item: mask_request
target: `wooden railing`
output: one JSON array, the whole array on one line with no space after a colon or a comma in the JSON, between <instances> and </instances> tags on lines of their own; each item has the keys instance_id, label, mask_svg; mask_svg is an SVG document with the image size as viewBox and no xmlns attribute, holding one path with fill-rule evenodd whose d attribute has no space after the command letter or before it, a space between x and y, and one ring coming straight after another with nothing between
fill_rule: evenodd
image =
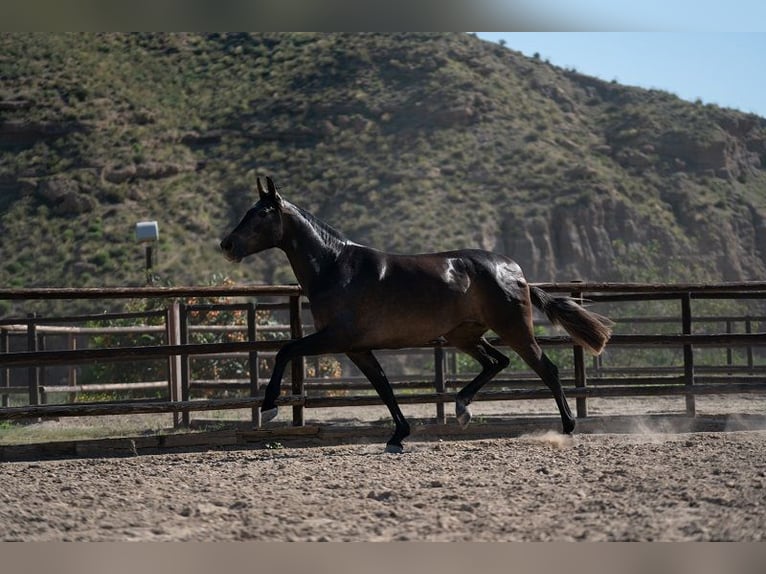
<instances>
[{"instance_id":1,"label":"wooden railing","mask_svg":"<svg viewBox=\"0 0 766 574\"><path fill-rule=\"evenodd\" d=\"M251 409L253 422L258 425L263 381L258 368L260 358L272 356L287 340L301 336L304 329L298 286L259 286L219 287L48 289L0 289L0 300L19 300L160 298L168 301L165 309L147 313L91 315L51 318L32 316L0 319L0 392L3 397L0 419L143 413L173 413L176 425L189 425L191 412L228 409ZM680 333L615 334L607 348L681 348L683 355L681 367L607 367L602 360L589 364L582 350L563 335L542 335L538 338L545 348L572 348L572 368L561 372L567 394L576 400L577 416L587 416L587 398L674 395L686 397L686 414L695 415L695 395L766 391L765 369L755 364L753 357L766 345L766 333L752 330L763 318L757 313L693 316L693 302L704 299L762 301L766 296L766 282L668 285L592 283L537 284L546 290L586 299L597 307L658 300L678 302L678 313L665 317L630 317L618 322L656 324L680 322ZM379 399L370 392L356 392L371 388L359 376L336 379L306 379L303 359L295 361L289 392L280 396L279 405L293 406L293 425L304 425L304 408L357 406L379 404ZM162 344L116 348L69 348L62 350L45 350L45 333L61 332L83 335L105 332L107 328L60 326L65 324L146 317L162 318L163 325L148 330L163 337ZM166 361L167 380L136 383L81 385L71 379L64 386L39 380L45 366L147 360ZM391 377L401 403L434 403L437 421L446 422L444 404L454 400L456 389L467 381L448 366L454 361L454 351L436 342L425 349L400 351L427 353L433 357L433 374L401 380ZM189 325L189 312L201 309L236 309L247 314L246 326L216 326L220 329L245 329L246 341L207 344L191 343L190 332L207 327ZM515 378L502 378L486 388L475 400L551 399L549 391L527 373L516 374ZM249 372L247 380L193 380L190 360L213 356L246 357ZM53 392L69 396L86 391L123 391L128 389L160 391L160 397L114 401L44 404ZM258 340L260 326L255 323L255 309L285 309L288 319L283 327L288 338ZM727 362L703 369L695 362L695 350L710 347L727 348ZM235 297L242 301L224 305L185 305L178 300L192 297ZM209 399L193 397L193 392L212 388L245 391L247 396ZM727 323L726 332L695 334L693 327L703 321ZM732 349L747 348L747 365L735 366L731 358ZM26 369L26 385L12 385L12 369ZM25 350L11 350L11 337L26 338ZM9 406L8 396L27 396L27 405ZM744 323L745 333L733 333L732 324Z\"/></svg>"}]
</instances>

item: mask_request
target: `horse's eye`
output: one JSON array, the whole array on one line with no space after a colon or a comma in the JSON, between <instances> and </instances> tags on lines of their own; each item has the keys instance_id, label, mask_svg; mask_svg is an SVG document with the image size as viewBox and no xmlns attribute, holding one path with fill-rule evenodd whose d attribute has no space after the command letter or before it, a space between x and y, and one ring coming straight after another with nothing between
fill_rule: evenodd
<instances>
[{"instance_id":1,"label":"horse's eye","mask_svg":"<svg viewBox=\"0 0 766 574\"><path fill-rule=\"evenodd\" d=\"M263 218L267 216L267 211L265 210L261 210L263 211L258 212L258 216L261 218Z\"/></svg>"}]
</instances>

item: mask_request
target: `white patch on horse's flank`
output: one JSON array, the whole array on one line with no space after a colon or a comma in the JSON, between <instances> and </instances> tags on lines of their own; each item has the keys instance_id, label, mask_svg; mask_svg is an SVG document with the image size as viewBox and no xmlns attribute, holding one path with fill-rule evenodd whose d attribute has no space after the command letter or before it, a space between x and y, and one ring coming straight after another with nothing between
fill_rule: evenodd
<instances>
[{"instance_id":1,"label":"white patch on horse's flank","mask_svg":"<svg viewBox=\"0 0 766 574\"><path fill-rule=\"evenodd\" d=\"M455 272L455 268L452 259L446 259L447 266L445 270L443 275L443 279L448 283L454 281Z\"/></svg>"},{"instance_id":2,"label":"white patch on horse's flank","mask_svg":"<svg viewBox=\"0 0 766 574\"><path fill-rule=\"evenodd\" d=\"M452 287L457 288L462 293L466 293L470 286L470 280L464 272L459 271L456 262L459 262L459 259L451 258L446 259L447 266L443 273L443 280Z\"/></svg>"},{"instance_id":3,"label":"white patch on horse's flank","mask_svg":"<svg viewBox=\"0 0 766 574\"><path fill-rule=\"evenodd\" d=\"M562 449L574 446L574 439L571 435L567 435L556 432L556 431L549 430L542 433L533 433L520 436L519 439L524 441L537 443L549 446L556 449Z\"/></svg>"},{"instance_id":4,"label":"white patch on horse's flank","mask_svg":"<svg viewBox=\"0 0 766 574\"><path fill-rule=\"evenodd\" d=\"M384 259L381 264L379 271L378 278L381 282L383 280L387 272L387 264L385 260L386 259Z\"/></svg>"}]
</instances>

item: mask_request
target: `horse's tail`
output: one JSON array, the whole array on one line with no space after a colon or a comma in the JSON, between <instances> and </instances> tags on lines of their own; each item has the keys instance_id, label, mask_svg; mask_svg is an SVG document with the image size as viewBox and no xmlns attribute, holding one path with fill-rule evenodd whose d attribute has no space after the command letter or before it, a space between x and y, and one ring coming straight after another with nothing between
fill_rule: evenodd
<instances>
[{"instance_id":1,"label":"horse's tail","mask_svg":"<svg viewBox=\"0 0 766 574\"><path fill-rule=\"evenodd\" d=\"M533 305L543 311L551 322L564 328L576 343L580 345L594 355L600 354L610 337L613 322L606 317L587 310L570 297L553 297L538 287L530 286L531 301Z\"/></svg>"}]
</instances>

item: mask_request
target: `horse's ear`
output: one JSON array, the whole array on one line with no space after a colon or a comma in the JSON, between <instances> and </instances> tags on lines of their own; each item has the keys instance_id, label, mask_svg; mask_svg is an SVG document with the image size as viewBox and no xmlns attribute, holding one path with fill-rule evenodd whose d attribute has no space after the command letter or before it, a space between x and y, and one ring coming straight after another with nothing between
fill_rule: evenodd
<instances>
[{"instance_id":1,"label":"horse's ear","mask_svg":"<svg viewBox=\"0 0 766 574\"><path fill-rule=\"evenodd\" d=\"M267 180L268 194L270 198L278 202L281 202L281 197L278 193L275 185L272 179L267 176L266 179Z\"/></svg>"},{"instance_id":2,"label":"horse's ear","mask_svg":"<svg viewBox=\"0 0 766 574\"><path fill-rule=\"evenodd\" d=\"M260 178L257 178L256 181L257 185L257 189L259 194L260 199L263 199L267 197L267 194L263 187L262 182L261 184Z\"/></svg>"}]
</instances>

